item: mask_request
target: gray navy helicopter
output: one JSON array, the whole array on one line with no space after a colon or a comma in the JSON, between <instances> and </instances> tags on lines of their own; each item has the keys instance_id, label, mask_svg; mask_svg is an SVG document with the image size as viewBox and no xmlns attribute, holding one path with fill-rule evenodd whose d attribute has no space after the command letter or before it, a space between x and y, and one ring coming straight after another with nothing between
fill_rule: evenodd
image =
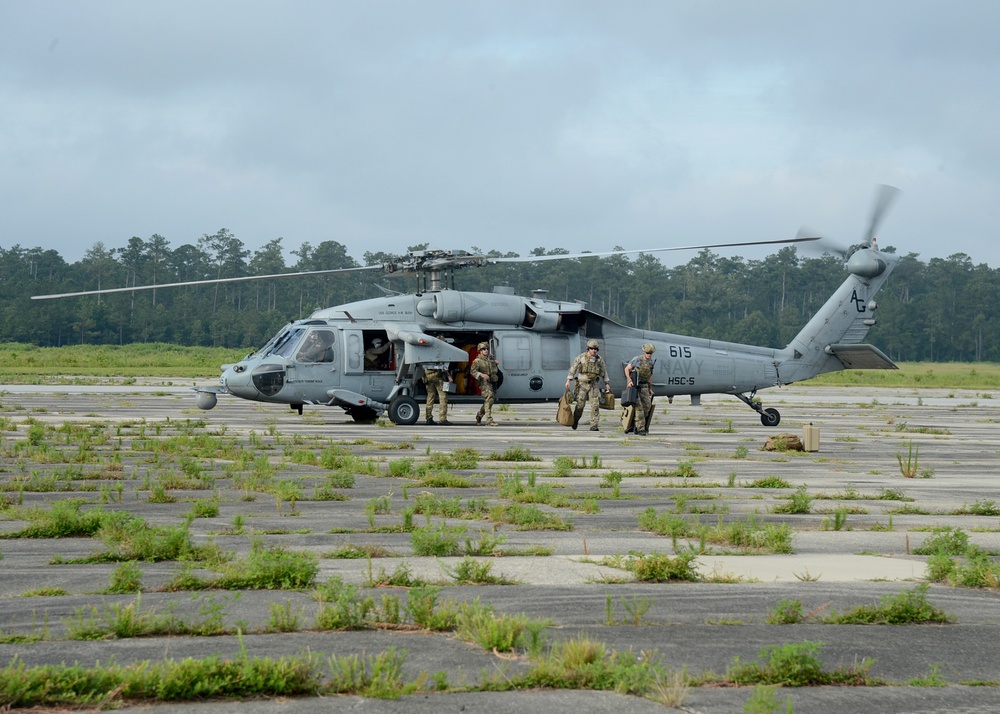
<instances>
[{"instance_id":1,"label":"gray navy helicopter","mask_svg":"<svg viewBox=\"0 0 1000 714\"><path fill-rule=\"evenodd\" d=\"M448 362L456 369L453 402L475 401L478 387L467 371L480 343L487 342L503 376L496 399L509 403L556 401L563 395L569 365L591 339L597 340L608 367L611 384L623 383L623 367L648 342L657 348L652 385L655 396L689 395L696 405L703 394L718 393L732 395L758 413L763 426L778 426L781 414L755 397L759 390L806 380L823 373L845 369L894 369L898 367L879 349L862 341L876 321L876 296L896 266L900 257L878 250L874 233L897 190L883 185L876 200L865 239L842 252L848 274L843 283L785 348L777 349L627 327L576 302L551 301L542 289L525 298L501 287L488 294L450 289L457 269L497 263L524 262L738 246L818 241L818 237L592 253L497 258L457 251L417 251L382 265L33 296L42 299L236 281L375 270L418 277L418 290L325 308L285 326L267 343L235 364L222 365L220 384L194 387L200 409L214 409L219 395L290 406L301 414L305 405L339 406L358 422L372 422L385 413L394 424L411 425L419 420L422 364Z\"/></svg>"}]
</instances>

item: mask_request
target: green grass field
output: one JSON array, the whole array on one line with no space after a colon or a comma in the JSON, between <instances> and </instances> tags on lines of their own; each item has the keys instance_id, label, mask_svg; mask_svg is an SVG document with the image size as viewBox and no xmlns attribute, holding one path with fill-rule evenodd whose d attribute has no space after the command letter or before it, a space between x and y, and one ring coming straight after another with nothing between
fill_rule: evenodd
<instances>
[{"instance_id":1,"label":"green grass field","mask_svg":"<svg viewBox=\"0 0 1000 714\"><path fill-rule=\"evenodd\" d=\"M218 377L220 364L235 362L246 355L249 350L181 346L159 343L133 344L124 346L82 345L48 348L11 343L0 344L0 382L9 384L42 383L58 382L64 377L120 378L124 379L145 377L208 378Z\"/></svg>"},{"instance_id":2,"label":"green grass field","mask_svg":"<svg viewBox=\"0 0 1000 714\"><path fill-rule=\"evenodd\" d=\"M847 370L821 375L807 383L819 386L853 386L898 387L952 389L968 389L973 390L1000 389L1000 363L928 363L899 363L900 370Z\"/></svg>"},{"instance_id":3,"label":"green grass field","mask_svg":"<svg viewBox=\"0 0 1000 714\"><path fill-rule=\"evenodd\" d=\"M79 382L81 378L133 380L137 378L161 378L165 377L211 379L219 376L219 365L240 360L249 350L181 346L157 343L120 346L77 345L54 348L44 348L7 342L0 345L0 383L14 384L37 383L55 383L67 377ZM899 370L850 370L821 375L808 383L819 386L866 386L985 390L1000 389L1000 363L902 363Z\"/></svg>"}]
</instances>

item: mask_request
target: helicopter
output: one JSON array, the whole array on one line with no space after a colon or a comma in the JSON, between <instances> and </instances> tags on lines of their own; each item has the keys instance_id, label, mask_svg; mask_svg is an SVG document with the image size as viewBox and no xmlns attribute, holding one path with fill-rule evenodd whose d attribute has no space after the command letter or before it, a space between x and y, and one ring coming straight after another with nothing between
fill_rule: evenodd
<instances>
[{"instance_id":1,"label":"helicopter","mask_svg":"<svg viewBox=\"0 0 1000 714\"><path fill-rule=\"evenodd\" d=\"M417 277L417 290L320 309L305 318L290 322L262 346L235 363L222 365L219 384L194 387L198 408L214 409L221 394L266 403L286 404L301 415L306 404L340 407L357 422L373 422L383 415L396 425L411 425L419 421L422 365L445 362L455 367L453 402L475 401L479 391L468 370L484 342L500 368L497 401L516 403L556 401L563 395L569 365L591 339L598 342L612 383L646 342L657 350L652 379L654 397L689 395L695 405L705 393L733 395L757 413L763 426L776 427L781 414L756 397L758 390L807 380L823 373L845 369L898 369L891 359L863 339L877 322L875 297L897 265L899 256L878 249L874 231L898 190L883 185L862 242L837 251L846 261L847 278L785 348L777 349L628 327L577 302L550 300L545 290L537 290L529 297L515 295L512 289L499 286L489 293L453 290L455 270L497 263L539 261L738 246L819 241L820 237L800 235L790 239L523 257L492 257L460 251L418 250L381 265L87 291L32 297L43 299L257 279L375 270Z\"/></svg>"}]
</instances>

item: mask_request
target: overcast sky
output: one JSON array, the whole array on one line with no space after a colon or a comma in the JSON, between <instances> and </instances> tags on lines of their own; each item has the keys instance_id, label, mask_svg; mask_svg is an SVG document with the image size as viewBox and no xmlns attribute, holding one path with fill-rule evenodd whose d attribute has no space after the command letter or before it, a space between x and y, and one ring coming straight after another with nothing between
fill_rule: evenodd
<instances>
[{"instance_id":1,"label":"overcast sky","mask_svg":"<svg viewBox=\"0 0 1000 714\"><path fill-rule=\"evenodd\" d=\"M286 253L304 243L337 240L359 261L368 249L402 253L409 245L528 252L537 247L586 251L793 237L803 224L846 245L864 233L877 183L903 190L879 232L880 243L927 260L966 252L974 262L1000 267L1000 124L1000 3L978 0L751 1L418 0L226 1L0 0L0 248L42 246L76 262L97 240L112 248L159 233L175 248L226 227L252 251L280 235ZM746 248L717 253L763 257Z\"/></svg>"}]
</instances>

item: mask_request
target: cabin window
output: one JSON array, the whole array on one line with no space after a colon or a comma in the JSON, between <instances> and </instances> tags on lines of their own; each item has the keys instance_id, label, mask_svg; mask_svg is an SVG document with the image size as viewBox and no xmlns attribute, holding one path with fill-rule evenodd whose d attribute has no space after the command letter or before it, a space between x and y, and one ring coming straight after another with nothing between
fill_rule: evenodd
<instances>
[{"instance_id":1,"label":"cabin window","mask_svg":"<svg viewBox=\"0 0 1000 714\"><path fill-rule=\"evenodd\" d=\"M514 371L522 371L530 369L531 363L530 337L523 337L515 336L507 337L505 336L502 341L502 348L501 361L504 369Z\"/></svg>"},{"instance_id":2,"label":"cabin window","mask_svg":"<svg viewBox=\"0 0 1000 714\"><path fill-rule=\"evenodd\" d=\"M348 366L352 371L360 371L362 364L362 360L363 352L361 335L353 333L347 336L348 344L347 352Z\"/></svg>"},{"instance_id":3,"label":"cabin window","mask_svg":"<svg viewBox=\"0 0 1000 714\"><path fill-rule=\"evenodd\" d=\"M541 338L541 368L544 370L563 370L567 369L570 363L569 340L564 337L543 335Z\"/></svg>"}]
</instances>

